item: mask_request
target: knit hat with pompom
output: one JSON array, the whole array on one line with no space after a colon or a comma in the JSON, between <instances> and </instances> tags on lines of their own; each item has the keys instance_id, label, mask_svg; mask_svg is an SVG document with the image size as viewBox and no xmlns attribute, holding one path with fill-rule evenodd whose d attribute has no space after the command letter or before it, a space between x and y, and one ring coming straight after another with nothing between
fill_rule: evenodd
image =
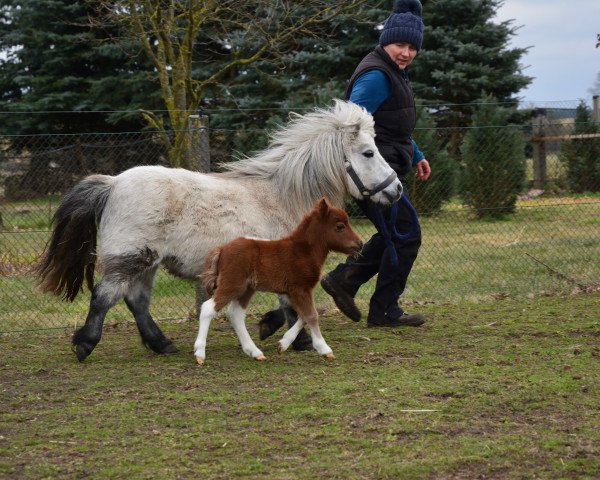
<instances>
[{"instance_id":1,"label":"knit hat with pompom","mask_svg":"<svg viewBox=\"0 0 600 480\"><path fill-rule=\"evenodd\" d=\"M419 0L395 0L392 13L385 22L383 29L380 36L379 43L382 47L392 43L409 43L415 46L419 51L421 48L424 29L424 25L422 19L422 6Z\"/></svg>"}]
</instances>

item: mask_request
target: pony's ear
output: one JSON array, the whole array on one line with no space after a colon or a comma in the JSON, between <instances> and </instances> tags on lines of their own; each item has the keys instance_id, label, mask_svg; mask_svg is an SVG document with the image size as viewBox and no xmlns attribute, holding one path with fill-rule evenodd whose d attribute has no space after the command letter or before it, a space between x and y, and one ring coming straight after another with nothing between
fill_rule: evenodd
<instances>
[{"instance_id":1,"label":"pony's ear","mask_svg":"<svg viewBox=\"0 0 600 480\"><path fill-rule=\"evenodd\" d=\"M346 131L353 133L357 133L359 132L361 128L361 124L360 122L356 122L356 123L349 124L345 124L344 126Z\"/></svg>"},{"instance_id":2,"label":"pony's ear","mask_svg":"<svg viewBox=\"0 0 600 480\"><path fill-rule=\"evenodd\" d=\"M354 139L357 136L361 129L361 125L360 121L355 123L344 123L340 125L339 129L349 135Z\"/></svg>"},{"instance_id":3,"label":"pony's ear","mask_svg":"<svg viewBox=\"0 0 600 480\"><path fill-rule=\"evenodd\" d=\"M344 124L341 129L344 133L346 139L351 143L356 143L359 133L361 129L361 123L353 123L351 124Z\"/></svg>"}]
</instances>

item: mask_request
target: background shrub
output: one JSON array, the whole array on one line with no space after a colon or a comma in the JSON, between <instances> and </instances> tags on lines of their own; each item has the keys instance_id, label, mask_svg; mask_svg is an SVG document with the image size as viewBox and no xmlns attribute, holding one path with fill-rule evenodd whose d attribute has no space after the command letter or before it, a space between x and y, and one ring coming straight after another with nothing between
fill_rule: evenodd
<instances>
[{"instance_id":1,"label":"background shrub","mask_svg":"<svg viewBox=\"0 0 600 480\"><path fill-rule=\"evenodd\" d=\"M564 141L561 147L560 159L566 166L567 170L568 182L570 190L574 192L595 192L600 191L600 138L583 138ZM597 124L592 121L592 115L590 110L583 101L577 108L576 113L574 134L594 134L600 131Z\"/></svg>"},{"instance_id":2,"label":"background shrub","mask_svg":"<svg viewBox=\"0 0 600 480\"><path fill-rule=\"evenodd\" d=\"M512 109L500 107L493 97L486 96L482 100L472 119L471 127L466 134L461 150L462 164L461 196L464 202L474 210L478 218L489 217L501 217L508 213L514 213L517 196L525 187L525 171L524 140L522 130L515 128L510 135L506 134L510 118L513 113Z\"/></svg>"}]
</instances>

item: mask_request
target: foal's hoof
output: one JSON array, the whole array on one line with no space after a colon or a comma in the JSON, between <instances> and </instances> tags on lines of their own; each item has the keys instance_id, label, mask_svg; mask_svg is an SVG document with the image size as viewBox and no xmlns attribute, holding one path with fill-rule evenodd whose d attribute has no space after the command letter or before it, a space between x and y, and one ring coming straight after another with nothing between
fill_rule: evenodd
<instances>
[{"instance_id":1,"label":"foal's hoof","mask_svg":"<svg viewBox=\"0 0 600 480\"><path fill-rule=\"evenodd\" d=\"M323 358L327 359L325 360L330 360L330 361L335 359L335 357L333 353L331 352L328 353L323 355Z\"/></svg>"},{"instance_id":2,"label":"foal's hoof","mask_svg":"<svg viewBox=\"0 0 600 480\"><path fill-rule=\"evenodd\" d=\"M260 356L254 357L255 360L260 361L265 361L266 359L267 358L263 355L258 355Z\"/></svg>"},{"instance_id":3,"label":"foal's hoof","mask_svg":"<svg viewBox=\"0 0 600 480\"><path fill-rule=\"evenodd\" d=\"M196 356L196 361L198 365L202 366L204 364L205 360L204 358Z\"/></svg>"},{"instance_id":4,"label":"foal's hoof","mask_svg":"<svg viewBox=\"0 0 600 480\"><path fill-rule=\"evenodd\" d=\"M286 349L283 346L281 342L278 342L277 347L277 353L280 354L284 353Z\"/></svg>"}]
</instances>

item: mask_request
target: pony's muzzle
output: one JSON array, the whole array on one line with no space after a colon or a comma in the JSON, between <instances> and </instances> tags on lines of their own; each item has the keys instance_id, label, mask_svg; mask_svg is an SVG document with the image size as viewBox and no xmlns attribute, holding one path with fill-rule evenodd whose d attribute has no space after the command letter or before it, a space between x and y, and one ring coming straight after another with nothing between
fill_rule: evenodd
<instances>
[{"instance_id":1,"label":"pony's muzzle","mask_svg":"<svg viewBox=\"0 0 600 480\"><path fill-rule=\"evenodd\" d=\"M383 190L383 194L388 201L392 204L400 199L403 193L403 186L402 184L399 180L395 192L393 189L390 193L388 190Z\"/></svg>"}]
</instances>

